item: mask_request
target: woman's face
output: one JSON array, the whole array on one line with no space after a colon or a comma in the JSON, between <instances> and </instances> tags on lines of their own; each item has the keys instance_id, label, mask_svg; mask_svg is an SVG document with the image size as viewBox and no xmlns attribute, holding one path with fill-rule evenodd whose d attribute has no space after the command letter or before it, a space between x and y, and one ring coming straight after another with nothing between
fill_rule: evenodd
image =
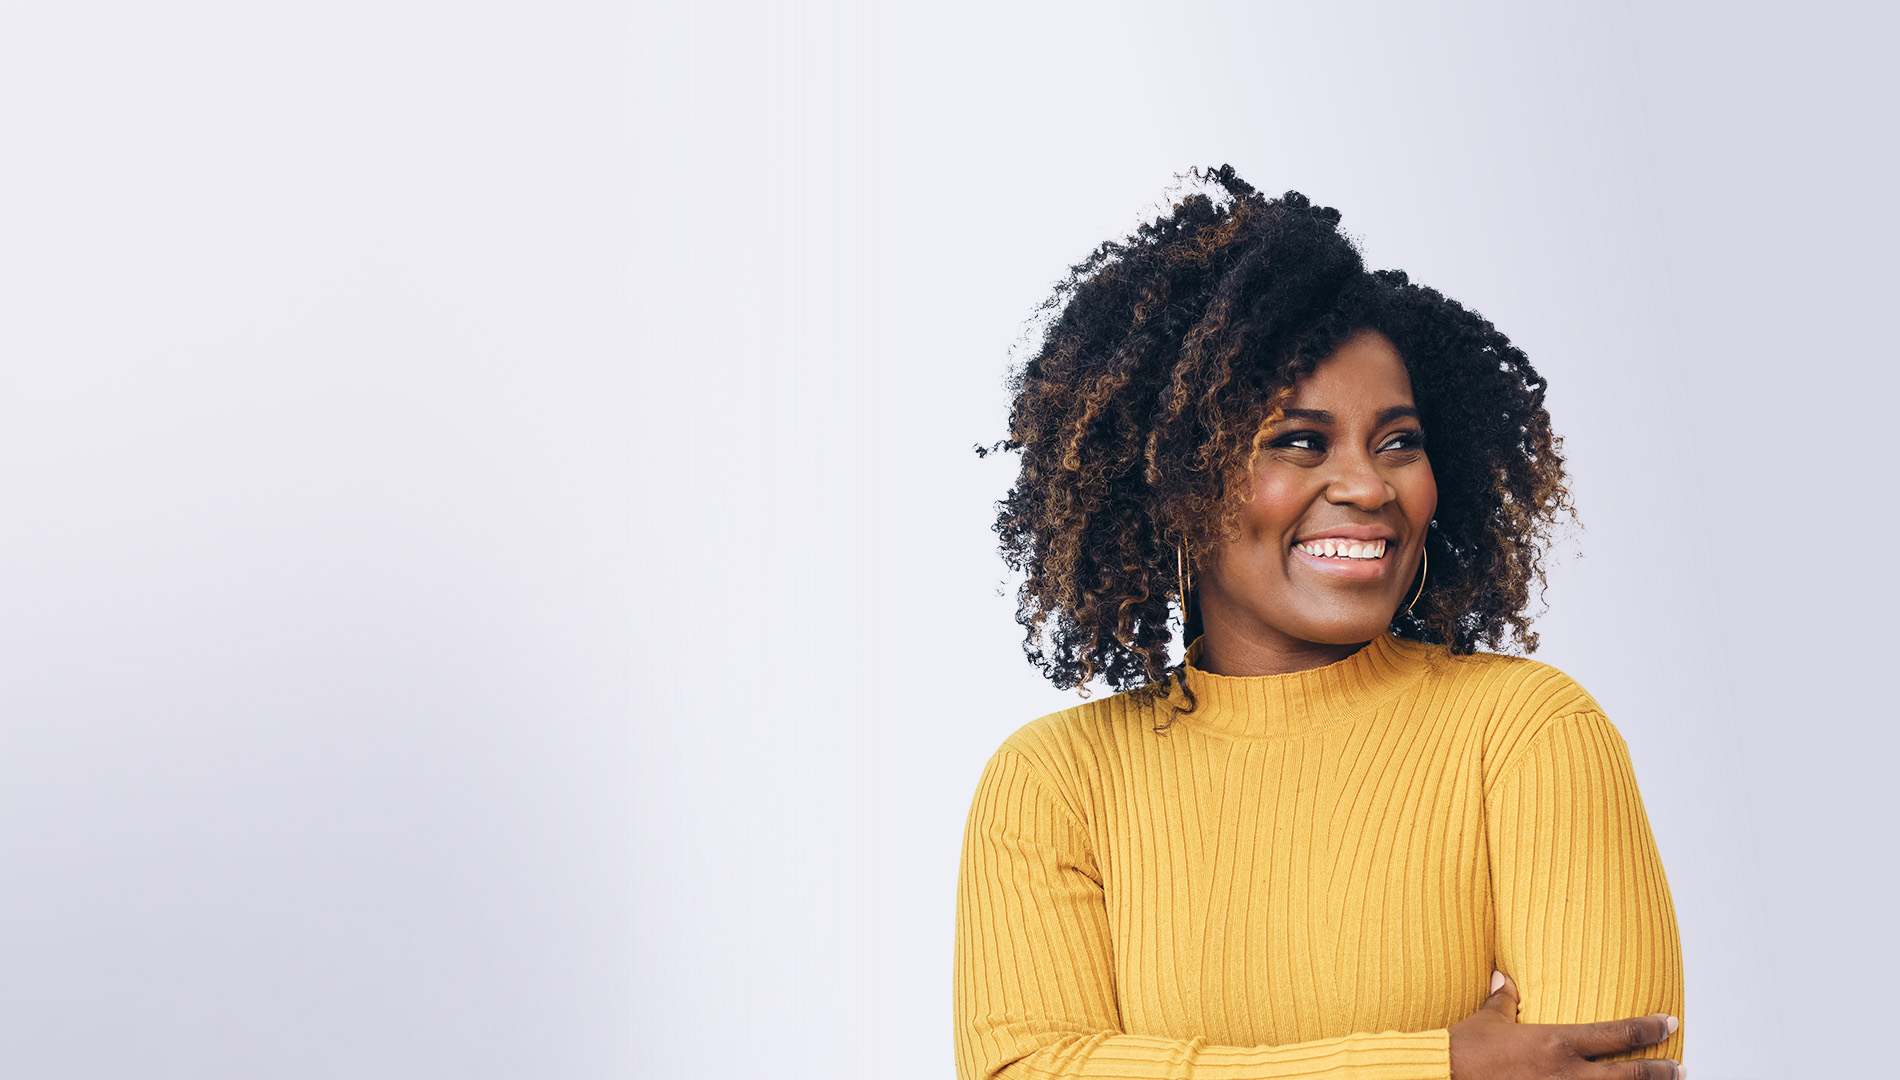
<instances>
[{"instance_id":1,"label":"woman's face","mask_svg":"<svg viewBox=\"0 0 1900 1080\"><path fill-rule=\"evenodd\" d=\"M1203 621L1209 669L1225 674L1264 673L1331 661L1381 633L1416 588L1422 543L1436 508L1437 492L1407 372L1393 343L1377 332L1363 331L1347 341L1296 386L1284 419L1272 428L1254 465L1252 497L1242 508L1239 536L1222 544L1193 582Z\"/></svg>"}]
</instances>

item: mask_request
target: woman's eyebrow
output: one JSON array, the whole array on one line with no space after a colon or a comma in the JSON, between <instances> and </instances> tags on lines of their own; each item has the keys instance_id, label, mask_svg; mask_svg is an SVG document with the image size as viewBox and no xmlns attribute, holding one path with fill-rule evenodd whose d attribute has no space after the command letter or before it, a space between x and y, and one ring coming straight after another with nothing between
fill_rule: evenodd
<instances>
[{"instance_id":1,"label":"woman's eyebrow","mask_svg":"<svg viewBox=\"0 0 1900 1080\"><path fill-rule=\"evenodd\" d=\"M1287 408L1282 411L1282 420L1298 420L1329 425L1335 422L1334 414L1326 410ZM1375 419L1377 425L1381 426L1401 418L1419 418L1419 412L1415 406L1407 405L1395 405L1382 410Z\"/></svg>"},{"instance_id":2,"label":"woman's eyebrow","mask_svg":"<svg viewBox=\"0 0 1900 1080\"><path fill-rule=\"evenodd\" d=\"M1309 409L1288 408L1281 411L1282 420L1299 420L1325 424L1333 424L1334 416L1330 411Z\"/></svg>"}]
</instances>

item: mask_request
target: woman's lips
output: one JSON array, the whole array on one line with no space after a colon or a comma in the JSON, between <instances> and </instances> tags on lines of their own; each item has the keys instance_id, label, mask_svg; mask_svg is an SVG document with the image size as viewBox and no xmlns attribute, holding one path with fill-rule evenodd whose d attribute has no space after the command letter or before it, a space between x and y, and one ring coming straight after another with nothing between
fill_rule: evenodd
<instances>
[{"instance_id":1,"label":"woman's lips","mask_svg":"<svg viewBox=\"0 0 1900 1080\"><path fill-rule=\"evenodd\" d=\"M1360 538L1341 536L1325 536L1297 542L1294 547L1316 556L1329 556L1376 559L1384 556L1389 540L1380 537Z\"/></svg>"},{"instance_id":2,"label":"woman's lips","mask_svg":"<svg viewBox=\"0 0 1900 1080\"><path fill-rule=\"evenodd\" d=\"M1386 576L1391 560L1392 548L1388 546L1385 555L1379 558L1355 558L1336 556L1315 556L1295 545L1291 550L1297 560L1316 571L1338 579L1351 580L1373 580Z\"/></svg>"}]
</instances>

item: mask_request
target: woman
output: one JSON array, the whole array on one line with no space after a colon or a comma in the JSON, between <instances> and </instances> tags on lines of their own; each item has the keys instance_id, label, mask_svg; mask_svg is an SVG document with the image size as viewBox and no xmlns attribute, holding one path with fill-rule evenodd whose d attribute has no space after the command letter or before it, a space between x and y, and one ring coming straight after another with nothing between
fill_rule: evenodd
<instances>
[{"instance_id":1,"label":"woman","mask_svg":"<svg viewBox=\"0 0 1900 1080\"><path fill-rule=\"evenodd\" d=\"M1008 448L1022 453L1021 471L996 524L1007 560L1026 575L1019 614L1029 658L1065 689L1099 678L1123 692L1026 724L988 761L971 808L960 873L954 980L958 1076L1527 1080L1548 1077L1680 1080L1682 971L1672 904L1622 740L1587 692L1549 665L1478 650L1536 646L1525 612L1551 529L1570 507L1540 380L1524 355L1482 318L1396 272L1368 273L1333 212L1294 193L1268 201L1226 168L1196 178L1221 185L1221 201L1195 193L1123 242L1105 244L1058 289L1044 343L1017 376ZM1186 657L1170 665L1172 611L1181 614Z\"/></svg>"}]
</instances>

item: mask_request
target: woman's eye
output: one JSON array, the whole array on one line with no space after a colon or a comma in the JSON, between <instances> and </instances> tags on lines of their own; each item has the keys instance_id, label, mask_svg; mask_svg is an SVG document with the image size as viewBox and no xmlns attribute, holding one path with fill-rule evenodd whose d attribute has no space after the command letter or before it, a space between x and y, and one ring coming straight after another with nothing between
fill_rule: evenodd
<instances>
[{"instance_id":1,"label":"woman's eye","mask_svg":"<svg viewBox=\"0 0 1900 1080\"><path fill-rule=\"evenodd\" d=\"M1382 449L1391 450L1411 450L1421 448L1424 443L1424 433L1420 431L1408 431L1394 436L1386 442Z\"/></svg>"},{"instance_id":2,"label":"woman's eye","mask_svg":"<svg viewBox=\"0 0 1900 1080\"><path fill-rule=\"evenodd\" d=\"M1295 432L1274 440L1273 446L1280 448L1308 451L1320 451L1324 449L1324 440L1319 434L1312 432Z\"/></svg>"}]
</instances>

